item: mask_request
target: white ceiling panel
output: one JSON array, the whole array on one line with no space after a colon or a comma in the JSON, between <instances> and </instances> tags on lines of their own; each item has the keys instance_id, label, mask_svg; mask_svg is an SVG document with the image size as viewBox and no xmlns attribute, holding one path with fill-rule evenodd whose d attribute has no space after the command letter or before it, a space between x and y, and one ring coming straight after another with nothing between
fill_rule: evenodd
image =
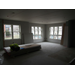
<instances>
[{"instance_id":1,"label":"white ceiling panel","mask_svg":"<svg viewBox=\"0 0 75 75\"><path fill-rule=\"evenodd\" d=\"M64 22L68 20L75 19L75 10L73 9L0 9L0 18L4 19L17 20L22 21L26 21L34 23L46 24L50 24L55 23Z\"/></svg>"},{"instance_id":2,"label":"white ceiling panel","mask_svg":"<svg viewBox=\"0 0 75 75\"><path fill-rule=\"evenodd\" d=\"M0 18L12 18L14 15L19 14L24 10L16 9L18 10L14 9L0 9Z\"/></svg>"}]
</instances>

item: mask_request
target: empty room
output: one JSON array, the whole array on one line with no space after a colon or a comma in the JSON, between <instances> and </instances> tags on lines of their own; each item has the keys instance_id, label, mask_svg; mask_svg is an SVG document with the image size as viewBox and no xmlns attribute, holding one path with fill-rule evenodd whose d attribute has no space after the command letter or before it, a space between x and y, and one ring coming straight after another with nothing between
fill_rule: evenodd
<instances>
[{"instance_id":1,"label":"empty room","mask_svg":"<svg viewBox=\"0 0 75 75\"><path fill-rule=\"evenodd\" d=\"M75 33L74 35L75 29L75 9L0 9L0 65L74 65L75 63Z\"/></svg>"}]
</instances>

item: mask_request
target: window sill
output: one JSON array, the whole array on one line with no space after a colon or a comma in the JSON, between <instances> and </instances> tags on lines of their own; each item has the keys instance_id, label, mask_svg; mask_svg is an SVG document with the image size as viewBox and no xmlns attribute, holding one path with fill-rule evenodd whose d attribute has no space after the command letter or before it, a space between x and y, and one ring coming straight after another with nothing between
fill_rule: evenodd
<instances>
[{"instance_id":1,"label":"window sill","mask_svg":"<svg viewBox=\"0 0 75 75\"><path fill-rule=\"evenodd\" d=\"M3 40L5 41L16 40L22 40L20 39L6 39L8 40Z\"/></svg>"},{"instance_id":2,"label":"window sill","mask_svg":"<svg viewBox=\"0 0 75 75\"><path fill-rule=\"evenodd\" d=\"M62 40L56 39L48 39L51 40L57 40L61 41Z\"/></svg>"},{"instance_id":3,"label":"window sill","mask_svg":"<svg viewBox=\"0 0 75 75\"><path fill-rule=\"evenodd\" d=\"M35 40L43 40L41 39L32 39Z\"/></svg>"}]
</instances>

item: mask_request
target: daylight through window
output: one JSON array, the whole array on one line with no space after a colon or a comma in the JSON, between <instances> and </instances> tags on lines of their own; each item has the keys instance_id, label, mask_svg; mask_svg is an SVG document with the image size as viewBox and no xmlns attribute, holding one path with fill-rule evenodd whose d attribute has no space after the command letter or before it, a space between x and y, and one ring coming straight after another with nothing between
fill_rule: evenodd
<instances>
[{"instance_id":1,"label":"daylight through window","mask_svg":"<svg viewBox=\"0 0 75 75\"><path fill-rule=\"evenodd\" d=\"M9 25L5 24L4 27L4 38L5 40L12 39L20 39L21 37L21 30L19 25Z\"/></svg>"},{"instance_id":2,"label":"daylight through window","mask_svg":"<svg viewBox=\"0 0 75 75\"><path fill-rule=\"evenodd\" d=\"M33 34L33 39L42 39L42 28L41 27L33 26L31 27L31 31Z\"/></svg>"},{"instance_id":3,"label":"daylight through window","mask_svg":"<svg viewBox=\"0 0 75 75\"><path fill-rule=\"evenodd\" d=\"M62 34L62 26L52 26L54 27L50 27L49 30L50 31L49 38L52 39L56 39L61 40Z\"/></svg>"}]
</instances>

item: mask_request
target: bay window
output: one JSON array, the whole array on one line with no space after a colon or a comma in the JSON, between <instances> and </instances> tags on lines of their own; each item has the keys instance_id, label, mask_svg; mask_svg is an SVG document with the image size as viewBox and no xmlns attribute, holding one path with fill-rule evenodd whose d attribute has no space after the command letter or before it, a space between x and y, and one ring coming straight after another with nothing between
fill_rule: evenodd
<instances>
[{"instance_id":1,"label":"bay window","mask_svg":"<svg viewBox=\"0 0 75 75\"><path fill-rule=\"evenodd\" d=\"M53 26L49 28L49 39L56 39L61 40L62 34L62 26Z\"/></svg>"},{"instance_id":2,"label":"bay window","mask_svg":"<svg viewBox=\"0 0 75 75\"><path fill-rule=\"evenodd\" d=\"M31 33L33 33L33 39L42 39L42 28L38 26L32 26L31 29Z\"/></svg>"}]
</instances>

